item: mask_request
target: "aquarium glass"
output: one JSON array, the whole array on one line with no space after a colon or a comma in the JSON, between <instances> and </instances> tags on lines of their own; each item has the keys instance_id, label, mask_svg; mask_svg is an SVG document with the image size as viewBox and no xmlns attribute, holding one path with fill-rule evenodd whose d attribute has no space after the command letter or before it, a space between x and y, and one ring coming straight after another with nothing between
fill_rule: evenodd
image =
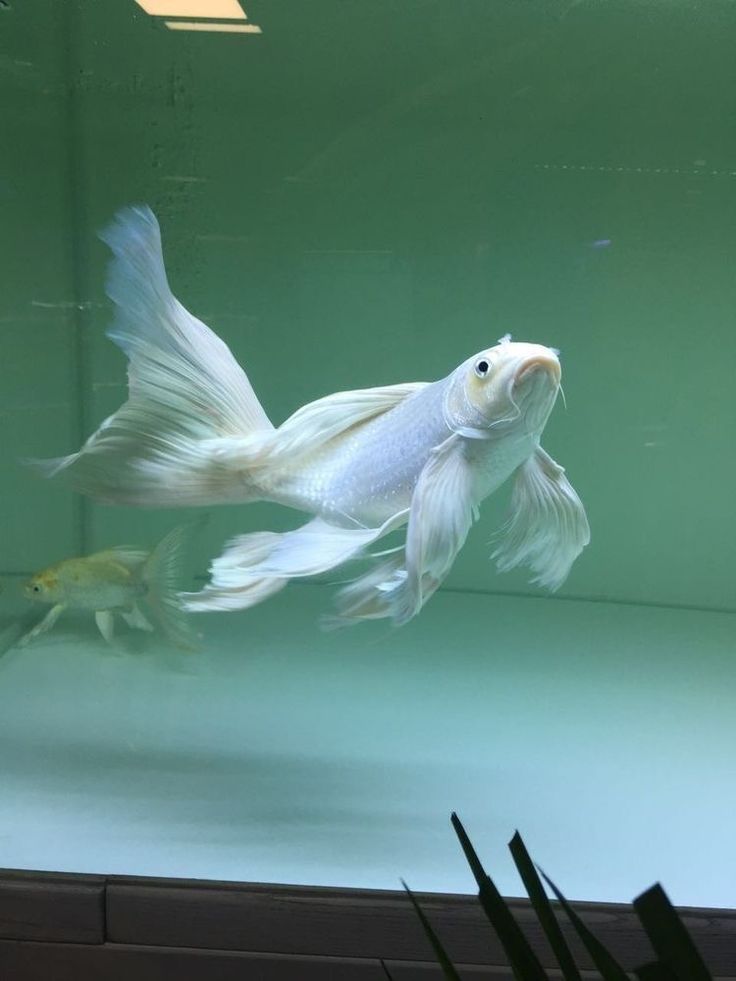
<instances>
[{"instance_id":1,"label":"aquarium glass","mask_svg":"<svg viewBox=\"0 0 736 981\"><path fill-rule=\"evenodd\" d=\"M736 6L729 0L241 0L0 0L0 484L2 657L0 663L0 866L16 868L382 888L469 892L474 886L448 821L455 809L505 894L522 893L505 845L518 828L535 858L573 899L626 901L658 879L678 904L734 907L736 660L734 390L736 348ZM156 508L100 503L23 462L72 454L126 399L126 357L105 334L114 317L104 284L111 251L98 237L122 207L148 204L160 222L169 281L180 302L225 340L275 426L309 401L340 392L440 379L503 336L559 349L564 383L541 440L586 505L592 539L557 592L530 583L529 568L499 573L489 556L514 505L511 478L487 500L437 594L403 627L382 618L331 632L322 627L338 589L361 572L347 564L295 582L252 609L190 614L201 637L197 652L121 621L108 644L89 609L65 609L53 628L23 646L18 642L54 605L32 601L28 578L61 561L124 545L150 550L174 528L186 525L177 581L183 591L203 590L210 565L235 535L293 530L306 520L297 510L268 502ZM229 393L217 384L217 399L197 403L202 421ZM441 499L453 508L464 492L451 480ZM401 544L401 532L371 546L375 552ZM188 478L173 477L187 505Z\"/></svg>"}]
</instances>

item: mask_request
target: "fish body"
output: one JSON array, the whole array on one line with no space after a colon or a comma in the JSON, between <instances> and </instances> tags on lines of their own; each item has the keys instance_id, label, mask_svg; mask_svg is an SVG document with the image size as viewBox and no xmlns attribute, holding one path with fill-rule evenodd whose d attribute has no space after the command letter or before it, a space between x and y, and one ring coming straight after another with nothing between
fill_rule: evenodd
<instances>
[{"instance_id":1,"label":"fish body","mask_svg":"<svg viewBox=\"0 0 736 981\"><path fill-rule=\"evenodd\" d=\"M28 598L54 603L62 603L69 609L114 611L131 609L134 604L149 591L139 572L149 553L140 553L140 560L133 563L120 560L111 551L85 557L67 559L49 567L33 576L25 588L25 594Z\"/></svg>"},{"instance_id":2,"label":"fish body","mask_svg":"<svg viewBox=\"0 0 736 981\"><path fill-rule=\"evenodd\" d=\"M104 638L110 642L114 634L114 616L119 614L132 628L153 630L149 616L158 622L168 636L176 642L189 646L192 638L175 591L175 583L184 530L177 527L165 537L153 551L120 546L83 557L70 558L50 566L32 576L24 587L25 597L51 606L50 613L21 640L24 644L50 629L64 610L82 610L94 612L97 624Z\"/></svg>"},{"instance_id":3,"label":"fish body","mask_svg":"<svg viewBox=\"0 0 736 981\"><path fill-rule=\"evenodd\" d=\"M454 380L454 373L439 382L423 385L390 410L337 436L305 459L268 473L259 489L264 498L317 515L336 524L375 526L389 519L398 512L409 508L418 479L433 450L451 436L463 422L448 415L446 402ZM504 482L533 449L534 435L526 433L514 440L463 439L464 453L474 473L474 498L478 504Z\"/></svg>"},{"instance_id":4,"label":"fish body","mask_svg":"<svg viewBox=\"0 0 736 981\"><path fill-rule=\"evenodd\" d=\"M105 502L141 506L180 506L270 500L308 513L313 520L289 533L260 532L235 538L211 567L211 582L199 593L182 595L189 610L241 609L262 601L294 578L321 573L354 558L365 558L368 547L392 531L406 527L405 541L385 562L369 556L370 570L338 594L338 623L385 617L402 624L414 616L446 576L476 517L481 501L512 477L512 518L494 555L501 570L526 563L540 584L557 589L590 536L584 508L561 468L542 450L540 438L559 391L561 371L558 353L547 346L504 339L464 361L443 379L335 393L301 407L277 428L271 423L244 373L225 344L172 296L166 279L158 223L147 207L123 210L103 236L114 252L107 287L118 313L109 335L129 357L129 400L99 427L76 454L40 464L48 475L66 472L79 490Z\"/></svg>"},{"instance_id":5,"label":"fish body","mask_svg":"<svg viewBox=\"0 0 736 981\"><path fill-rule=\"evenodd\" d=\"M420 387L393 408L334 437L296 465L292 462L265 475L263 494L267 499L317 515L337 524L372 526L383 522L399 511L408 508L418 475L426 463L432 448L451 434L442 414L442 382Z\"/></svg>"}]
</instances>

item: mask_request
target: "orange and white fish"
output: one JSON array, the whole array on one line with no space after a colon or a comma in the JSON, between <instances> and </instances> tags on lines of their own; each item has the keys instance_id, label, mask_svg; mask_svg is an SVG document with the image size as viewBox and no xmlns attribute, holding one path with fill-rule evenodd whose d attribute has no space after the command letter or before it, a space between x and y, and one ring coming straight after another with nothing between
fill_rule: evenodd
<instances>
[{"instance_id":1,"label":"orange and white fish","mask_svg":"<svg viewBox=\"0 0 736 981\"><path fill-rule=\"evenodd\" d=\"M560 388L561 368L557 351L539 344L512 342L508 337L469 358L439 381L339 392L303 406L276 429L269 420L244 373L223 341L176 300L167 283L158 224L150 208L124 209L102 237L114 252L107 292L118 308L109 336L128 355L129 400L100 426L76 454L40 464L49 476L66 471L78 489L102 501L126 505L170 507L269 500L313 515L306 525L286 533L263 532L237 537L211 565L211 582L199 593L183 595L188 610L229 610L249 607L280 590L290 579L322 573L356 557L366 557L366 548L393 530L406 526L405 544L384 559L368 555L370 570L338 593L338 622L388 617L400 625L413 617L445 578L476 517L479 503L508 479L513 477L512 518L494 556L501 571L526 563L536 582L553 590L560 586L590 536L583 505L560 467L540 446L540 438Z\"/></svg>"},{"instance_id":2,"label":"orange and white fish","mask_svg":"<svg viewBox=\"0 0 736 981\"><path fill-rule=\"evenodd\" d=\"M185 526L174 529L151 551L124 546L116 547L86 556L64 560L33 575L24 587L25 597L52 606L47 615L17 642L23 646L52 628L62 613L68 609L93 611L99 631L107 642L112 642L114 633L114 616L119 614L130 627L150 631L154 629L149 617L159 624L169 639L181 646L193 647L194 634L189 627L175 588Z\"/></svg>"}]
</instances>

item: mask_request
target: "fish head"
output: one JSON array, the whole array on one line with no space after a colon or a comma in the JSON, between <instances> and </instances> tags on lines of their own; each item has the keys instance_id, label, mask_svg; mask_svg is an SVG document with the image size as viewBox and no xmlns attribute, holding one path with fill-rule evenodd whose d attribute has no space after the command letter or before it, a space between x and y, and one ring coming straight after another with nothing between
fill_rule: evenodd
<instances>
[{"instance_id":1,"label":"fish head","mask_svg":"<svg viewBox=\"0 0 736 981\"><path fill-rule=\"evenodd\" d=\"M54 570L48 569L34 575L24 584L23 591L26 598L41 602L54 602L58 599L60 586L59 578Z\"/></svg>"},{"instance_id":2,"label":"fish head","mask_svg":"<svg viewBox=\"0 0 736 981\"><path fill-rule=\"evenodd\" d=\"M555 349L538 344L512 341L505 336L495 346L479 352L460 365L453 374L446 403L448 422L456 428L466 428L478 430L498 430L499 434L515 430L526 435L541 433L554 404L560 387L561 371L558 353Z\"/></svg>"}]
</instances>

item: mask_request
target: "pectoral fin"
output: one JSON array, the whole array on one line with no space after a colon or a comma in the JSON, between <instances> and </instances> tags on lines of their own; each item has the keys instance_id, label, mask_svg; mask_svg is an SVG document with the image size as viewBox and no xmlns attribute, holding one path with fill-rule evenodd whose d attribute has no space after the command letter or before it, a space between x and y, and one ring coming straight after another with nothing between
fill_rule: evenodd
<instances>
[{"instance_id":1,"label":"pectoral fin","mask_svg":"<svg viewBox=\"0 0 736 981\"><path fill-rule=\"evenodd\" d=\"M64 604L57 604L50 609L42 620L38 623L27 633L20 638L18 642L18 646L25 646L34 639L50 630L54 625L65 608Z\"/></svg>"},{"instance_id":2,"label":"pectoral fin","mask_svg":"<svg viewBox=\"0 0 736 981\"><path fill-rule=\"evenodd\" d=\"M333 625L389 616L396 624L404 624L416 614L445 578L466 538L476 514L473 495L473 474L463 452L463 440L455 434L434 450L421 473L412 497L404 556L398 556L380 565L338 593L338 616L330 621Z\"/></svg>"},{"instance_id":3,"label":"pectoral fin","mask_svg":"<svg viewBox=\"0 0 736 981\"><path fill-rule=\"evenodd\" d=\"M94 615L97 626L102 636L108 644L112 644L114 637L114 629L115 625L114 618L114 614L110 611L101 610L103 611L96 611Z\"/></svg>"},{"instance_id":4,"label":"pectoral fin","mask_svg":"<svg viewBox=\"0 0 736 981\"><path fill-rule=\"evenodd\" d=\"M536 451L517 471L511 502L512 516L500 545L493 554L499 570L503 572L522 564L529 566L535 574L531 581L552 590L559 588L566 578L575 559L590 540L589 526L582 502L566 477L564 470L540 446Z\"/></svg>"},{"instance_id":5,"label":"pectoral fin","mask_svg":"<svg viewBox=\"0 0 736 981\"><path fill-rule=\"evenodd\" d=\"M436 589L448 573L459 551L463 545L477 513L473 497L473 473L464 453L464 440L456 434L435 449L421 473L412 498L406 541L407 595L408 602L399 621L404 622L417 613L425 601Z\"/></svg>"}]
</instances>

